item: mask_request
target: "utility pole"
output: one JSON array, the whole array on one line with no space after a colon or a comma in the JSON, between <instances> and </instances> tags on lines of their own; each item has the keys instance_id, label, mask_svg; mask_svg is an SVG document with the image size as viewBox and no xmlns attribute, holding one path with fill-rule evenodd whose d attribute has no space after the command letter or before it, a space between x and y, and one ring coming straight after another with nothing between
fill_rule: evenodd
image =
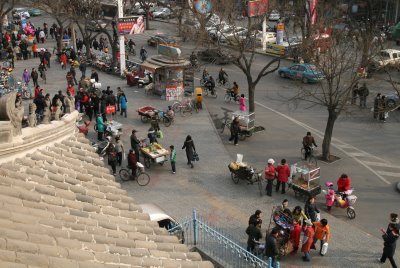
<instances>
[{"instance_id":1,"label":"utility pole","mask_svg":"<svg viewBox=\"0 0 400 268\"><path fill-rule=\"evenodd\" d=\"M126 67L125 48L124 37L123 35L119 35L119 39L120 57L120 71L121 75L122 75ZM117 0L118 10L118 18L123 18L123 5L122 0ZM118 26L118 20L117 22L117 28Z\"/></svg>"}]
</instances>

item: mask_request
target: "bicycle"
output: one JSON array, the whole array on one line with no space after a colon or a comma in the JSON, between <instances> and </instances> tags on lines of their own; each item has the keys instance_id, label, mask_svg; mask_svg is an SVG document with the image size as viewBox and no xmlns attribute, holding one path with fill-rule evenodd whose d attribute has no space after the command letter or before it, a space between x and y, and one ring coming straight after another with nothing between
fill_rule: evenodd
<instances>
[{"instance_id":1,"label":"bicycle","mask_svg":"<svg viewBox=\"0 0 400 268\"><path fill-rule=\"evenodd\" d=\"M150 180L150 176L146 173L144 171L144 167L139 161L137 164L136 175L134 176L132 176L132 174L131 170L129 166L126 168L122 168L119 172L120 179L123 181L127 181L131 179L136 180L137 183L141 186L145 186L149 184Z\"/></svg>"},{"instance_id":2,"label":"bicycle","mask_svg":"<svg viewBox=\"0 0 400 268\"><path fill-rule=\"evenodd\" d=\"M231 85L228 79L229 78L226 78L224 83L221 82L219 78L218 79L217 77L216 82L219 87L225 86L223 87L230 88L231 88Z\"/></svg>"},{"instance_id":3,"label":"bicycle","mask_svg":"<svg viewBox=\"0 0 400 268\"><path fill-rule=\"evenodd\" d=\"M237 104L239 104L239 96L237 95L233 95L233 93L229 88L228 90L227 88L226 93L224 97L224 101L227 103L231 102L232 101L236 103Z\"/></svg>"},{"instance_id":4,"label":"bicycle","mask_svg":"<svg viewBox=\"0 0 400 268\"><path fill-rule=\"evenodd\" d=\"M306 151L304 147L301 148L301 156L302 160L305 160L309 163L315 165L313 166L317 166L317 160L315 156L314 155L314 146L311 146L310 148L310 152L308 157L307 158L306 160L305 156Z\"/></svg>"},{"instance_id":5,"label":"bicycle","mask_svg":"<svg viewBox=\"0 0 400 268\"><path fill-rule=\"evenodd\" d=\"M225 126L229 131L231 127L232 120L228 118L226 118L222 124L221 129L222 127L221 132L221 134L224 132Z\"/></svg>"},{"instance_id":6,"label":"bicycle","mask_svg":"<svg viewBox=\"0 0 400 268\"><path fill-rule=\"evenodd\" d=\"M219 97L218 96L216 89L215 87L213 91L208 88L210 87L206 86L203 86L204 90L204 95L207 96L209 95L215 98Z\"/></svg>"},{"instance_id":7,"label":"bicycle","mask_svg":"<svg viewBox=\"0 0 400 268\"><path fill-rule=\"evenodd\" d=\"M31 96L31 90L29 86L29 85L26 84L21 82L17 82L17 86L16 88L18 93L20 93L23 99L29 99Z\"/></svg>"},{"instance_id":8,"label":"bicycle","mask_svg":"<svg viewBox=\"0 0 400 268\"><path fill-rule=\"evenodd\" d=\"M172 110L176 113L180 112L181 116L186 116L186 113L190 113L191 114L193 109L191 100L189 99L184 102L178 101L174 102L172 106Z\"/></svg>"}]
</instances>

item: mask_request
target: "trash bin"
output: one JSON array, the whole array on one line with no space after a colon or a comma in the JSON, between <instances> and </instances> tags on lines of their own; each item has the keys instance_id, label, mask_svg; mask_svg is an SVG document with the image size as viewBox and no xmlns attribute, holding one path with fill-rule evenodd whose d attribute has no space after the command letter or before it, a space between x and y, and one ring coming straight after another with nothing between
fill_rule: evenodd
<instances>
[{"instance_id":1,"label":"trash bin","mask_svg":"<svg viewBox=\"0 0 400 268\"><path fill-rule=\"evenodd\" d=\"M198 109L202 109L203 94L202 89L201 87L197 87L196 89L195 87L195 96L196 104Z\"/></svg>"}]
</instances>

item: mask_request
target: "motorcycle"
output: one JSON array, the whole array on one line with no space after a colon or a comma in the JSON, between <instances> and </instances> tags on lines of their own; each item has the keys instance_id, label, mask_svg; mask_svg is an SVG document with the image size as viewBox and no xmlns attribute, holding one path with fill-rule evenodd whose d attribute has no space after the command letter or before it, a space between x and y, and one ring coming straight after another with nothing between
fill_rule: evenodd
<instances>
[{"instance_id":1,"label":"motorcycle","mask_svg":"<svg viewBox=\"0 0 400 268\"><path fill-rule=\"evenodd\" d=\"M139 78L138 82L138 86L139 88L142 87L149 85L151 82L152 84L153 79L152 75L150 73L146 73L144 77L143 78Z\"/></svg>"},{"instance_id":2,"label":"motorcycle","mask_svg":"<svg viewBox=\"0 0 400 268\"><path fill-rule=\"evenodd\" d=\"M326 201L327 207L331 202L329 201L332 201L329 196L332 196L333 200L333 204L337 207L339 207L346 210L347 215L349 219L353 219L356 217L356 213L354 207L352 206L356 203L357 197L358 196L352 195L352 194L354 190L352 189L342 192L334 191L333 188L333 183L329 181L324 184L326 185L328 189L326 190L322 190L323 193L326 194Z\"/></svg>"},{"instance_id":3,"label":"motorcycle","mask_svg":"<svg viewBox=\"0 0 400 268\"><path fill-rule=\"evenodd\" d=\"M96 142L98 143L93 142L92 145L96 150L96 153L100 155L102 158L106 155L108 146L110 145L111 141L111 137L109 136L108 135L104 141Z\"/></svg>"}]
</instances>

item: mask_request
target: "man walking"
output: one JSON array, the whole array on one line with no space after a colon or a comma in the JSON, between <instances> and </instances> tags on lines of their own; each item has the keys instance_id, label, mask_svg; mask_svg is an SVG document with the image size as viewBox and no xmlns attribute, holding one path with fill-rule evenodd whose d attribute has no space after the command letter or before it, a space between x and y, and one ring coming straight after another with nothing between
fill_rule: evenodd
<instances>
[{"instance_id":1,"label":"man walking","mask_svg":"<svg viewBox=\"0 0 400 268\"><path fill-rule=\"evenodd\" d=\"M271 265L273 266L271 267L275 267L278 255L279 255L278 247L277 246L277 242L276 238L278 237L278 230L275 228L273 228L271 232L267 237L266 240L265 249L265 253L267 257L272 259Z\"/></svg>"},{"instance_id":2,"label":"man walking","mask_svg":"<svg viewBox=\"0 0 400 268\"><path fill-rule=\"evenodd\" d=\"M176 172L176 150L174 149L174 145L170 145L170 149L171 153L170 154L170 158L172 173L175 174Z\"/></svg>"},{"instance_id":3,"label":"man walking","mask_svg":"<svg viewBox=\"0 0 400 268\"><path fill-rule=\"evenodd\" d=\"M38 86L38 74L36 70L34 69L36 68L32 68L31 74L32 82L33 80L34 87Z\"/></svg>"},{"instance_id":4,"label":"man walking","mask_svg":"<svg viewBox=\"0 0 400 268\"><path fill-rule=\"evenodd\" d=\"M374 106L373 115L374 119L378 119L379 112L379 108L381 99L381 93L378 93L375 98L374 101Z\"/></svg>"},{"instance_id":5,"label":"man walking","mask_svg":"<svg viewBox=\"0 0 400 268\"><path fill-rule=\"evenodd\" d=\"M366 104L367 96L369 95L369 91L367 87L365 81L362 86L359 90L358 93L360 97L360 107L362 108L366 108Z\"/></svg>"},{"instance_id":6,"label":"man walking","mask_svg":"<svg viewBox=\"0 0 400 268\"><path fill-rule=\"evenodd\" d=\"M329 242L330 236L330 228L326 219L322 219L318 222L313 222L315 232L313 242L313 248L315 248L315 243L318 241L316 240L320 240L320 255L323 256L324 256L325 252L322 252L323 246L324 244Z\"/></svg>"}]
</instances>

